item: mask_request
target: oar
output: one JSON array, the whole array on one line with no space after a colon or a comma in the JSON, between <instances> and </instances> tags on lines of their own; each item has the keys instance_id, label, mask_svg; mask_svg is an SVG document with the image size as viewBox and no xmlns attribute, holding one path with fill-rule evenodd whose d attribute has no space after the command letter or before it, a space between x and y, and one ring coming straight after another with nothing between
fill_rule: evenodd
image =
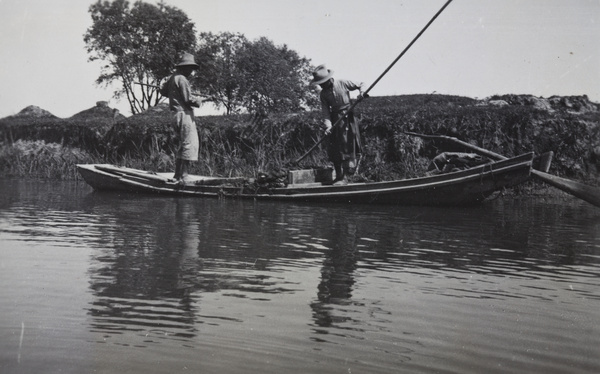
<instances>
[{"instance_id":1,"label":"oar","mask_svg":"<svg viewBox=\"0 0 600 374\"><path fill-rule=\"evenodd\" d=\"M538 170L532 169L531 173L540 180L550 185L592 204L600 208L600 188L595 187L584 184L564 178L552 175ZM497 160L507 159L507 157L449 136L441 135L427 135L410 132L403 132L406 134L423 138L440 139L456 143L477 153Z\"/></svg>"},{"instance_id":2,"label":"oar","mask_svg":"<svg viewBox=\"0 0 600 374\"><path fill-rule=\"evenodd\" d=\"M443 11L451 2L453 0L448 0L408 45L396 58L375 81L364 92L361 99L354 102L349 108L332 126L332 128L342 121L354 108L363 98L367 97L372 88L381 80L396 63L408 50L426 30ZM303 155L294 162L297 164L310 154L316 147L328 137L328 134L323 137L315 144Z\"/></svg>"}]
</instances>

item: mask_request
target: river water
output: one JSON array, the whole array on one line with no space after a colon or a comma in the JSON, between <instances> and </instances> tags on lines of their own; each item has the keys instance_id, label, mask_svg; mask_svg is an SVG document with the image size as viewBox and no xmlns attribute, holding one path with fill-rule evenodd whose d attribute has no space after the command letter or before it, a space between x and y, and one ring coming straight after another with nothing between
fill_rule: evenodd
<instances>
[{"instance_id":1,"label":"river water","mask_svg":"<svg viewBox=\"0 0 600 374\"><path fill-rule=\"evenodd\" d=\"M568 197L560 200L535 199L499 200L468 208L437 208L349 205L319 205L98 193L81 183L0 179L0 373L369 373L600 373L600 209Z\"/></svg>"}]
</instances>

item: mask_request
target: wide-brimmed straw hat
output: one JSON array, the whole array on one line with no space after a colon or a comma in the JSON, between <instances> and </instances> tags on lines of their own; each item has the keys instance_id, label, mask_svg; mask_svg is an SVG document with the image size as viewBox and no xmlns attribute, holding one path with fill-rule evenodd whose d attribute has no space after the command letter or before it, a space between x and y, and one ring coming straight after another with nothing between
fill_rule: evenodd
<instances>
[{"instance_id":1,"label":"wide-brimmed straw hat","mask_svg":"<svg viewBox=\"0 0 600 374\"><path fill-rule=\"evenodd\" d=\"M181 58L180 62L176 65L176 67L185 66L193 66L197 68L200 66L196 63L193 55L189 53L184 53Z\"/></svg>"},{"instance_id":2,"label":"wide-brimmed straw hat","mask_svg":"<svg viewBox=\"0 0 600 374\"><path fill-rule=\"evenodd\" d=\"M316 85L321 84L327 81L331 78L332 78L334 71L327 69L325 65L318 65L320 66L316 67L312 74L313 74L313 79L310 83L310 85Z\"/></svg>"}]
</instances>

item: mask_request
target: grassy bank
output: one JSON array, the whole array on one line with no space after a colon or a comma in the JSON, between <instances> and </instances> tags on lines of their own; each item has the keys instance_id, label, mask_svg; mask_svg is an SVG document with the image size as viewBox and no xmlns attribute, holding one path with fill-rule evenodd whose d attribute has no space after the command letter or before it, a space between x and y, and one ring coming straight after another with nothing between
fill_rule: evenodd
<instances>
[{"instance_id":1,"label":"grassy bank","mask_svg":"<svg viewBox=\"0 0 600 374\"><path fill-rule=\"evenodd\" d=\"M449 144L407 136L403 132L450 135L506 156L512 156L531 151L538 153L553 151L556 156L549 172L596 185L600 184L600 105L591 102L585 97L556 97L545 99L524 95L504 95L482 101L463 97L440 95L410 95L369 98L356 107L361 123L364 151L357 179L376 181L421 176L432 158L442 151L466 151ZM76 163L109 163L156 171L172 171L174 167L173 150L172 115L163 104L141 114L127 118L118 116L109 108L94 108L65 120L48 115L6 117L0 120L0 172L4 175L72 179L77 178ZM318 148L298 165L292 163L322 137L320 112L303 112L260 117L247 115L201 117L197 119L201 143L199 161L193 165L193 173L208 175L253 177L259 172L278 174L290 169L328 166L324 146Z\"/></svg>"}]
</instances>

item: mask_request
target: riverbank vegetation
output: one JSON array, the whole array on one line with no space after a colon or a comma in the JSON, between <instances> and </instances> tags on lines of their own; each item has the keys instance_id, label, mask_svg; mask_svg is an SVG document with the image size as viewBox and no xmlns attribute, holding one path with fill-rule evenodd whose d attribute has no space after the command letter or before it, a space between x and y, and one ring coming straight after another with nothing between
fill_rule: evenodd
<instances>
[{"instance_id":1,"label":"riverbank vegetation","mask_svg":"<svg viewBox=\"0 0 600 374\"><path fill-rule=\"evenodd\" d=\"M447 151L468 151L449 144L406 135L406 131L427 134L449 135L506 156L512 156L532 151L538 154L551 151L555 154L550 173L599 185L600 155L600 105L589 101L586 96L541 98L525 95L506 95L480 100L465 97L441 95L406 95L368 98L356 106L356 114L360 119L364 149L356 180L376 181L415 177L423 174L434 155ZM100 101L96 106L67 119L60 119L38 108L29 107L17 115L0 119L0 173L9 176L73 179L78 178L75 165L79 163L108 163L155 171L173 171L174 135L172 131L172 115L165 104L160 104L142 113L125 118ZM280 175L288 170L329 166L323 143L298 164L294 162L323 136L321 116L317 110L259 116L247 114L197 117L199 135L201 143L199 161L193 165L192 172L201 175L254 177L260 173Z\"/></svg>"}]
</instances>

